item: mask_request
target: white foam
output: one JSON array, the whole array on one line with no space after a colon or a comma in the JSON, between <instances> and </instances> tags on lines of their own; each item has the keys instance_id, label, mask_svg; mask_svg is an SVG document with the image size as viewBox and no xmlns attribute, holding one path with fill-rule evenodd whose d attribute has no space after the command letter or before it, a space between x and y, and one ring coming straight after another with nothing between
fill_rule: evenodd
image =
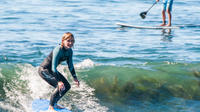
<instances>
[{"instance_id":1,"label":"white foam","mask_svg":"<svg viewBox=\"0 0 200 112\"><path fill-rule=\"evenodd\" d=\"M12 105L8 104L4 103L6 102L0 102L0 105L1 109L8 110L12 112L22 112L20 109L16 108L15 109Z\"/></svg>"},{"instance_id":2,"label":"white foam","mask_svg":"<svg viewBox=\"0 0 200 112\"><path fill-rule=\"evenodd\" d=\"M23 66L22 70L23 70L21 74L22 74L21 77L21 79L28 81L28 86L31 92L31 94L30 94L33 99L34 97L34 99L43 97L49 93L50 86L39 76L38 71L38 67L34 67L31 65L26 64L26 66Z\"/></svg>"},{"instance_id":3,"label":"white foam","mask_svg":"<svg viewBox=\"0 0 200 112\"><path fill-rule=\"evenodd\" d=\"M94 96L94 91L96 90L88 86L85 82L80 79L79 78L80 82L80 86L78 88L77 85L75 83L71 83L71 88L69 92L67 94L71 93L74 95L70 95L70 101L66 103L70 103L72 104L67 104L69 109L70 107L71 109L71 105L75 105L81 110L85 112L107 112L108 110L108 108L99 104L99 99ZM75 69L85 69L90 68L95 66L94 62L93 61L89 59L86 59L81 62L76 64L75 65ZM69 71L68 72L67 66L63 65L61 65L57 67L58 71L62 73L67 79L67 75L70 75ZM66 70L64 69L67 69L67 73L63 72ZM70 76L71 80L73 80L71 76ZM79 75L78 73L77 75Z\"/></svg>"},{"instance_id":4,"label":"white foam","mask_svg":"<svg viewBox=\"0 0 200 112\"><path fill-rule=\"evenodd\" d=\"M75 92L76 93L72 96L72 98L73 96L72 101L74 104L75 105L82 110L84 110L84 112L107 112L108 110L108 108L99 104L99 99L97 99L94 95L94 89L88 86L85 82L81 81L80 83L80 87L77 87L74 83L72 86L71 91Z\"/></svg>"},{"instance_id":5,"label":"white foam","mask_svg":"<svg viewBox=\"0 0 200 112\"><path fill-rule=\"evenodd\" d=\"M13 91L16 93L6 91L7 95L11 95L8 97L10 98L17 101L18 102L23 106L23 110L25 110L25 112L30 112L32 111L31 106L31 104L34 99L41 98L49 99L51 93L54 89L41 78L38 73L38 67L33 67L33 66L29 64L24 64L26 65L19 65L19 66L21 70L18 74L20 75L20 79L27 82L27 87L24 88L30 89L29 90L27 95L27 93L23 94L20 90ZM60 103L63 104L69 108L72 108L69 106L73 105L80 110L81 110L85 112L105 112L109 109L107 107L103 106L98 103L98 99L94 96L94 89L88 86L85 82L80 79L80 87L76 88L78 87L72 82L72 84L70 81L71 86L70 90L64 98L62 98ZM82 62L75 65L75 69L81 68L86 68L94 66L94 62L88 59L87 59ZM57 69L58 69L58 71L62 73L66 78L69 77L72 79L72 77L68 70L68 67L65 65L59 65ZM66 98L71 100L66 100ZM17 83L16 81L15 84Z\"/></svg>"},{"instance_id":6,"label":"white foam","mask_svg":"<svg viewBox=\"0 0 200 112\"><path fill-rule=\"evenodd\" d=\"M22 83L23 79L22 82L19 78L18 80L18 76L15 77L13 77L13 79L9 82L7 82L5 86L3 88L6 94L5 95L10 99L6 99L8 100L8 102L12 101L10 105L17 105L21 107L17 109L17 108L10 106L9 110L10 109L13 110L14 108L14 112L22 112L24 110L30 110L26 108L31 106L27 105L31 103L28 103L31 101L28 99L32 98L26 93L28 92L26 87L23 86L26 85ZM20 75L16 70L15 72L20 76ZM6 108L6 105L2 106L5 108ZM21 109L23 110L20 110Z\"/></svg>"},{"instance_id":7,"label":"white foam","mask_svg":"<svg viewBox=\"0 0 200 112\"><path fill-rule=\"evenodd\" d=\"M23 106L27 112L31 112L32 111L31 106L31 104L32 100L40 98L47 98L51 95L48 95L51 91L52 90L54 89L52 88L43 80L42 79L39 75L38 72L38 67L33 67L32 65L28 64L27 64L23 66L18 66L20 67L22 71L18 74L21 74L20 77L21 75L20 79L23 80L27 81L27 85L29 90L30 95L29 93L28 96L26 96L22 95L23 99L24 100L20 100L20 103L24 105Z\"/></svg>"},{"instance_id":8,"label":"white foam","mask_svg":"<svg viewBox=\"0 0 200 112\"><path fill-rule=\"evenodd\" d=\"M95 65L93 61L89 59L86 59L81 62L76 64L75 67L75 68L79 69L90 68L94 66Z\"/></svg>"}]
</instances>

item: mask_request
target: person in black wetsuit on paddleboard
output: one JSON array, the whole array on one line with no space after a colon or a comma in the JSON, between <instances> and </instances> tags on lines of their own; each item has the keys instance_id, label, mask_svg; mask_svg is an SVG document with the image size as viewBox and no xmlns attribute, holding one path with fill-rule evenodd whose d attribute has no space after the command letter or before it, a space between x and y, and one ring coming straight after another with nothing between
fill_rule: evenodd
<instances>
[{"instance_id":1,"label":"person in black wetsuit on paddleboard","mask_svg":"<svg viewBox=\"0 0 200 112\"><path fill-rule=\"evenodd\" d=\"M48 57L44 59L44 60L41 64L38 71L39 74L47 83L56 88L52 95L51 95L49 107L49 110L56 112L54 109L55 108L64 108L62 107L57 105L57 103L60 99L71 87L69 83L63 75L58 71L57 72L57 67L62 61L66 61L68 65L69 70L74 79L74 80L79 87L79 83L80 84L78 79L77 78L75 70L73 65L73 61L72 59L73 53L72 48L75 42L73 34L69 32L67 32L62 36L62 40L61 45L56 46L53 50L48 56Z\"/></svg>"}]
</instances>

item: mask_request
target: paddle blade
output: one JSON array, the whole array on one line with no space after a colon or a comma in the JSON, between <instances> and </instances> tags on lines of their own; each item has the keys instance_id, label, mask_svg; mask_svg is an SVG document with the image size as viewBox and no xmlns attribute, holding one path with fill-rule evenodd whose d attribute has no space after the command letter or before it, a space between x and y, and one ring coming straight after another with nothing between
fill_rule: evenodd
<instances>
[{"instance_id":1,"label":"paddle blade","mask_svg":"<svg viewBox=\"0 0 200 112\"><path fill-rule=\"evenodd\" d=\"M140 13L141 18L144 19L145 19L147 12L144 12Z\"/></svg>"}]
</instances>

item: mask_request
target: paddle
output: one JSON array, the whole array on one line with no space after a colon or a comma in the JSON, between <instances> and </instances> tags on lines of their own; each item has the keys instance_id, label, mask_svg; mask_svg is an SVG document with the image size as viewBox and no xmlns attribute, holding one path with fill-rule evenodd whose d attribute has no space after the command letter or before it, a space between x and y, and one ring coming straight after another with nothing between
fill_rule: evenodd
<instances>
[{"instance_id":1,"label":"paddle","mask_svg":"<svg viewBox=\"0 0 200 112\"><path fill-rule=\"evenodd\" d=\"M157 2L158 1L154 2L152 6L146 11L145 12L141 12L140 15L142 19L145 19L146 15L151 8L157 3Z\"/></svg>"}]
</instances>

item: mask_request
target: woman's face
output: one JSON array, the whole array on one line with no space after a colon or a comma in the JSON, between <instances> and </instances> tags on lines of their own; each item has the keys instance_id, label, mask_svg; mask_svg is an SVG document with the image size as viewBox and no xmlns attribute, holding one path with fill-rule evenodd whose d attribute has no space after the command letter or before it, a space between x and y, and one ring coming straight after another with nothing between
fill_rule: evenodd
<instances>
[{"instance_id":1,"label":"woman's face","mask_svg":"<svg viewBox=\"0 0 200 112\"><path fill-rule=\"evenodd\" d=\"M71 38L64 40L63 43L64 48L66 48L67 49L72 47L74 43L74 39L72 38Z\"/></svg>"}]
</instances>

